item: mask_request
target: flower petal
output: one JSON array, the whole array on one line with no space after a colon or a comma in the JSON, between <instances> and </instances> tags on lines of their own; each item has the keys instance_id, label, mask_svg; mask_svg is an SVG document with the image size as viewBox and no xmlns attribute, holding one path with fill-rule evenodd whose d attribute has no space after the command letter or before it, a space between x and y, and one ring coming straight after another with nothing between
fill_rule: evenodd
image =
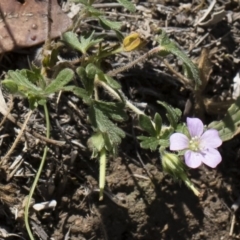
<instances>
[{"instance_id":1,"label":"flower petal","mask_svg":"<svg viewBox=\"0 0 240 240\"><path fill-rule=\"evenodd\" d=\"M202 135L204 127L202 121L200 119L196 118L187 118L187 126L191 137L195 137L196 136L200 137Z\"/></svg>"},{"instance_id":2,"label":"flower petal","mask_svg":"<svg viewBox=\"0 0 240 240\"><path fill-rule=\"evenodd\" d=\"M203 155L201 153L197 152L194 152L189 150L185 152L184 156L185 158L185 162L188 167L192 168L196 168L200 166L202 162L203 158Z\"/></svg>"},{"instance_id":3,"label":"flower petal","mask_svg":"<svg viewBox=\"0 0 240 240\"><path fill-rule=\"evenodd\" d=\"M218 150L217 150L213 148L209 148L201 152L204 154L204 157L202 161L203 163L212 168L214 168L221 162L222 158Z\"/></svg>"},{"instance_id":4,"label":"flower petal","mask_svg":"<svg viewBox=\"0 0 240 240\"><path fill-rule=\"evenodd\" d=\"M189 146L189 139L184 134L180 133L175 133L170 136L170 150L175 151L187 149Z\"/></svg>"},{"instance_id":5,"label":"flower petal","mask_svg":"<svg viewBox=\"0 0 240 240\"><path fill-rule=\"evenodd\" d=\"M200 147L206 148L210 147L211 148L215 148L219 147L222 143L222 141L217 130L213 129L208 129L210 130L205 131L201 137L200 140Z\"/></svg>"}]
</instances>

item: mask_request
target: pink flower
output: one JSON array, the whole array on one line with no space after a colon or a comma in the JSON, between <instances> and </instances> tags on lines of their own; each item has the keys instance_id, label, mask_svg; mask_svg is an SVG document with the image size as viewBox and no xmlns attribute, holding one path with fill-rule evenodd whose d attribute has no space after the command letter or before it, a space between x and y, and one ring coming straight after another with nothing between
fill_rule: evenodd
<instances>
[{"instance_id":1,"label":"pink flower","mask_svg":"<svg viewBox=\"0 0 240 240\"><path fill-rule=\"evenodd\" d=\"M214 129L209 129L204 132L204 128L203 124L201 120L197 118L187 118L187 125L190 136L190 138L182 133L175 133L170 136L170 150L175 151L186 150L184 156L186 165L191 168L197 168L203 163L207 165L212 168L214 168L221 162L222 158L219 152L216 148L222 144L222 140L219 136L218 131Z\"/></svg>"}]
</instances>

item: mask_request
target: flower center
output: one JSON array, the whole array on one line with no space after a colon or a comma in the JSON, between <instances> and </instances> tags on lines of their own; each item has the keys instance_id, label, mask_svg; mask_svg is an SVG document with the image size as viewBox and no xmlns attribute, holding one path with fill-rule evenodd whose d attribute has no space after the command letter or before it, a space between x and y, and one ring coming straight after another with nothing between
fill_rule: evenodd
<instances>
[{"instance_id":1,"label":"flower center","mask_svg":"<svg viewBox=\"0 0 240 240\"><path fill-rule=\"evenodd\" d=\"M196 136L192 138L191 139L189 142L189 149L193 151L198 152L200 150L199 143L200 137Z\"/></svg>"}]
</instances>

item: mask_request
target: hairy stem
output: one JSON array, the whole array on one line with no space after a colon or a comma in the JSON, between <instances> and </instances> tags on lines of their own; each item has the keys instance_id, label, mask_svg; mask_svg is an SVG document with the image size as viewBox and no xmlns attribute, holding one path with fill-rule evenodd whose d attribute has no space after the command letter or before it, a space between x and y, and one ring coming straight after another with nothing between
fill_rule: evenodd
<instances>
[{"instance_id":1,"label":"hairy stem","mask_svg":"<svg viewBox=\"0 0 240 240\"><path fill-rule=\"evenodd\" d=\"M188 188L192 190L193 191L195 195L199 197L201 194L195 187L193 183L192 183L188 177L186 177L182 178L182 179Z\"/></svg>"},{"instance_id":2,"label":"hairy stem","mask_svg":"<svg viewBox=\"0 0 240 240\"><path fill-rule=\"evenodd\" d=\"M49 147L45 146L44 151L39 168L35 178L32 186L29 193L26 206L25 205L24 219L26 227L30 240L34 240L34 238L31 230L30 227L28 218L29 214L29 209L32 197L38 181L42 171L46 158L48 150L48 148ZM50 123L48 110L46 104L44 104L44 109L46 124L46 129L47 129L46 133L46 137L49 138L50 134Z\"/></svg>"},{"instance_id":3,"label":"hairy stem","mask_svg":"<svg viewBox=\"0 0 240 240\"><path fill-rule=\"evenodd\" d=\"M117 75L118 74L131 68L138 63L143 61L145 60L154 54L160 52L162 50L161 46L158 46L150 50L146 53L137 59L131 62L124 66L113 70L108 72L107 75L112 77Z\"/></svg>"},{"instance_id":4,"label":"hairy stem","mask_svg":"<svg viewBox=\"0 0 240 240\"><path fill-rule=\"evenodd\" d=\"M105 89L113 98L121 101L122 100L118 94L108 85L105 82L97 80L97 84ZM142 115L141 114L145 115L145 113L132 104L126 97L124 97L126 102L126 106L138 115Z\"/></svg>"}]
</instances>

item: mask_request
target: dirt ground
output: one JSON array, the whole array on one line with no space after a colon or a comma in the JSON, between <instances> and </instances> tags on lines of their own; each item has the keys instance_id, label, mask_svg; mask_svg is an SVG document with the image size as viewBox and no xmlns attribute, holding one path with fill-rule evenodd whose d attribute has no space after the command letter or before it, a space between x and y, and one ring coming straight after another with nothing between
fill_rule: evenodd
<instances>
[{"instance_id":1,"label":"dirt ground","mask_svg":"<svg viewBox=\"0 0 240 240\"><path fill-rule=\"evenodd\" d=\"M103 201L99 201L99 190L98 185L99 165L97 159L91 159L91 153L87 146L87 141L92 131L87 119L87 109L83 102L70 94L63 94L58 105L54 96L50 101L49 105L51 121L51 135L53 139L67 141L63 147L52 145L42 174L33 198L35 203L54 200L58 203L55 209L36 211L30 208L30 223L36 239L51 240L169 240L217 240L240 239L240 220L238 208L240 201L240 137L238 136L222 145L219 149L223 159L220 165L215 169L202 166L198 169L189 170L189 176L202 195L199 199L182 183L176 182L169 176L163 173L159 153L141 149L135 137L143 133L136 125L136 116L129 112L130 119L119 126L128 134L119 147L117 156L109 156L107 168L106 185ZM122 31L127 34L140 28L149 38L153 40L153 28L158 27L163 28L171 39L174 39L190 58L197 62L203 48L207 48L211 69L208 83L202 94L202 98L209 101L205 104L202 116L206 124L222 118L232 99L233 80L240 68L240 5L238 1L216 1L214 8L210 9L211 1L182 1L168 0L150 1L136 1L137 11L133 15L121 8L107 7L103 8L109 18L123 23ZM29 135L25 134L4 166L1 166L0 184L0 239L28 239L23 219L24 199L28 194L40 162L44 144ZM140 63L130 70L119 75L117 79L121 82L125 95L136 104L144 106L145 112L152 116L157 112L164 115L164 111L156 101L165 101L183 110L183 120L188 116L194 116L193 99L188 90L178 81L178 77L169 70L159 58L153 57L147 61ZM0 68L2 75L10 69L22 68L33 48L20 52L8 52L2 58ZM17 135L18 126L6 120L0 129L1 157L5 155ZM109 60L109 64L114 62L116 67L122 66L136 58L155 45L149 40L145 50L121 55ZM18 97L14 97L11 115L23 122L28 111L28 102ZM44 109L38 108L31 117L28 125L44 136ZM181 72L183 63L168 55L167 60L177 72ZM101 32L101 28L90 22L88 26ZM208 9L208 17L202 18ZM73 104L78 107L73 109Z\"/></svg>"}]
</instances>

